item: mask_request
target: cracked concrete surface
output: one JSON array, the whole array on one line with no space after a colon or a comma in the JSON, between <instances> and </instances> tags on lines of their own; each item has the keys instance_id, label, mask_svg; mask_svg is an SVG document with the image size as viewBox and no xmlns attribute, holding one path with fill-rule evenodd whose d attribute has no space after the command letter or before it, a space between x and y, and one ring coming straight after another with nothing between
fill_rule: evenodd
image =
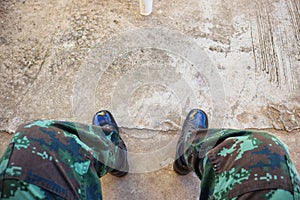
<instances>
[{"instance_id":1,"label":"cracked concrete surface","mask_svg":"<svg viewBox=\"0 0 300 200\"><path fill-rule=\"evenodd\" d=\"M191 174L185 177L179 177L172 170L171 165L173 152L172 147L180 133L180 128L187 112L194 107L199 107L207 111L214 126L247 129L252 128L270 131L278 136L289 145L296 166L300 171L300 153L297 149L300 125L300 0L257 0L249 2L238 0L195 1L154 0L153 13L147 17L139 15L138 1L127 0L93 1L43 0L39 1L27 0L2 0L0 4L0 104L1 153L11 136L6 133L15 130L18 124L36 119L46 119L69 120L90 123L92 115L99 109L108 109L112 111L122 130L122 135L134 157L133 162L140 163L141 167L134 169L136 173L131 173L126 177L119 179L108 175L102 179L104 199L186 199L197 199L199 194L199 181ZM147 167L153 156L158 151L160 158ZM143 160L138 156L144 155Z\"/></svg>"}]
</instances>

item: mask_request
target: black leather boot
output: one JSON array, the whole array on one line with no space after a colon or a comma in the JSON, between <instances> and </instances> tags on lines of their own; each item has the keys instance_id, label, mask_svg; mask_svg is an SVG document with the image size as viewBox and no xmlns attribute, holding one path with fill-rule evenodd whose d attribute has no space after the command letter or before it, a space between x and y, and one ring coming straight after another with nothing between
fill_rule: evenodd
<instances>
[{"instance_id":1,"label":"black leather boot","mask_svg":"<svg viewBox=\"0 0 300 200\"><path fill-rule=\"evenodd\" d=\"M199 109L192 109L188 114L184 122L182 130L182 134L178 141L176 149L176 155L175 160L173 164L173 168L175 172L181 175L186 175L192 170L191 166L191 162L189 165L189 157L191 156L192 152L191 148L190 148L195 138L196 131L200 129L207 129L208 127L208 121L207 116L205 112Z\"/></svg>"},{"instance_id":2,"label":"black leather boot","mask_svg":"<svg viewBox=\"0 0 300 200\"><path fill-rule=\"evenodd\" d=\"M104 132L109 134L109 133L113 131L118 134L117 135L117 139L116 137L112 137L111 140L115 145L119 146L120 150L121 151L118 159L115 164L115 169L111 169L109 173L115 176L120 177L127 175L129 168L127 158L127 149L125 144L119 134L119 128L115 120L110 112L106 110L101 110L94 115L93 121L93 125L100 126L103 130Z\"/></svg>"}]
</instances>

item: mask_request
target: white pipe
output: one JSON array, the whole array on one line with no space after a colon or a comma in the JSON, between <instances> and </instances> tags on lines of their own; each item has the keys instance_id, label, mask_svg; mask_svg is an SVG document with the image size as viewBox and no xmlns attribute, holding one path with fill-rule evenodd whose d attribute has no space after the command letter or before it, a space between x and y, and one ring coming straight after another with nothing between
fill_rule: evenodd
<instances>
[{"instance_id":1,"label":"white pipe","mask_svg":"<svg viewBox=\"0 0 300 200\"><path fill-rule=\"evenodd\" d=\"M153 1L154 0L139 0L140 12L141 15L146 15L144 16L150 15L152 11Z\"/></svg>"}]
</instances>

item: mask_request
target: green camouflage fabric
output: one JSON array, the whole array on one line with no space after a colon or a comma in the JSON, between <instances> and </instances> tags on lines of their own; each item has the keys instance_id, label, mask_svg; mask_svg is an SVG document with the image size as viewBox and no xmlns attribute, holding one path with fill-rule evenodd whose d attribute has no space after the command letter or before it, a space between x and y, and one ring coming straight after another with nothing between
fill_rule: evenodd
<instances>
[{"instance_id":1,"label":"green camouflage fabric","mask_svg":"<svg viewBox=\"0 0 300 200\"><path fill-rule=\"evenodd\" d=\"M101 127L70 122L43 120L23 125L18 128L15 134L0 161L0 185L1 199L23 199L26 197L32 197L28 199L102 199L100 178L115 169L122 170L127 170L126 151L118 147L122 140L117 132L113 130L103 130Z\"/></svg>"},{"instance_id":2,"label":"green camouflage fabric","mask_svg":"<svg viewBox=\"0 0 300 200\"><path fill-rule=\"evenodd\" d=\"M226 129L210 129L206 130L200 130L186 134L185 143L188 147L183 156L192 170L197 174L201 181L201 189L200 200L215 199L225 200L228 199L263 199L300 200L300 180L297 171L292 162L286 145L277 138L269 133L253 131L245 131Z\"/></svg>"}]
</instances>

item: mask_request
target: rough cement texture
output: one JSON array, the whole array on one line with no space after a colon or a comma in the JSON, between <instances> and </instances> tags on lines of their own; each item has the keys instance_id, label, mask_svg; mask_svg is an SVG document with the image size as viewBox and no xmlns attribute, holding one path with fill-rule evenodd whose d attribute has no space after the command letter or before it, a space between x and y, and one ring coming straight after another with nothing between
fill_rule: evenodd
<instances>
[{"instance_id":1,"label":"rough cement texture","mask_svg":"<svg viewBox=\"0 0 300 200\"><path fill-rule=\"evenodd\" d=\"M185 177L176 176L171 167L175 145L185 116L189 110L196 107L204 109L208 113L212 127L251 128L268 130L277 135L288 144L298 171L300 155L298 150L300 125L300 0L256 0L251 2L242 0L204 0L200 1L154 0L153 14L146 17L139 15L138 1L124 0L95 1L39 0L1 0L0 5L0 130L4 131L1 136L1 153L11 136L5 132L13 132L19 124L36 119L46 119L69 120L90 123L93 114L100 109L108 109L112 111L122 130L121 134L128 146L130 154L131 172L128 176L120 179L108 175L103 178L104 199L198 199L200 182L191 174Z\"/></svg>"}]
</instances>

